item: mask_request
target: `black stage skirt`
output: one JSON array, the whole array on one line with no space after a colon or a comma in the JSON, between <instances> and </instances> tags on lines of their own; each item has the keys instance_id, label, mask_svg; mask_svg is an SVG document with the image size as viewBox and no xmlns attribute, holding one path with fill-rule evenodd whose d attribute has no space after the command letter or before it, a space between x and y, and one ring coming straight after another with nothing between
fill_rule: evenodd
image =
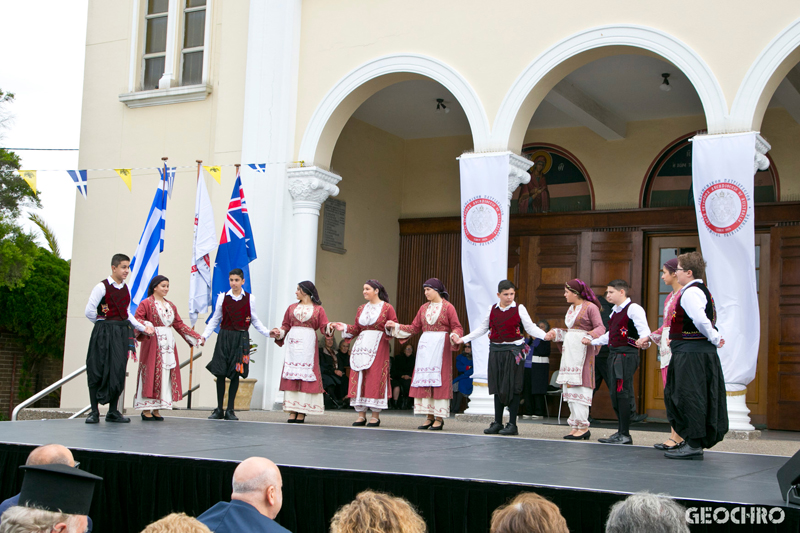
<instances>
[{"instance_id":1,"label":"black stage skirt","mask_svg":"<svg viewBox=\"0 0 800 533\"><path fill-rule=\"evenodd\" d=\"M531 395L540 395L548 393L549 377L549 363L531 363Z\"/></svg>"},{"instance_id":2,"label":"black stage skirt","mask_svg":"<svg viewBox=\"0 0 800 533\"><path fill-rule=\"evenodd\" d=\"M491 343L488 361L488 383L489 393L497 396L501 403L505 405L509 404L514 394L521 394L524 383L524 358L517 364L516 358L524 345L504 344Z\"/></svg>"},{"instance_id":3,"label":"black stage skirt","mask_svg":"<svg viewBox=\"0 0 800 533\"><path fill-rule=\"evenodd\" d=\"M717 349L708 341L671 341L672 357L668 367L667 382L665 389L665 403L669 422L678 434L685 439L700 439L704 448L710 448L722 440L729 428L725 382Z\"/></svg>"},{"instance_id":4,"label":"black stage skirt","mask_svg":"<svg viewBox=\"0 0 800 533\"><path fill-rule=\"evenodd\" d=\"M222 376L232 379L236 377L247 378L249 371L249 362L250 340L248 331L240 331L220 329L212 359L206 367L209 372L216 376Z\"/></svg>"},{"instance_id":5,"label":"black stage skirt","mask_svg":"<svg viewBox=\"0 0 800 533\"><path fill-rule=\"evenodd\" d=\"M124 386L128 353L135 350L134 330L129 321L97 320L94 325L90 338L86 361L87 371L87 380L89 388L96 390L96 396L99 404L108 404L111 398L116 398L122 393Z\"/></svg>"}]
</instances>

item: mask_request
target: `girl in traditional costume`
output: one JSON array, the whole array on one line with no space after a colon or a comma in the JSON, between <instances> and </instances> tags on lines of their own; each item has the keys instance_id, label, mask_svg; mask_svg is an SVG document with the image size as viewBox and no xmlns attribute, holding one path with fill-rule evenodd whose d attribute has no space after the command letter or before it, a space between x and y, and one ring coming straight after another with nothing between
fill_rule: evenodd
<instances>
[{"instance_id":1,"label":"girl in traditional costume","mask_svg":"<svg viewBox=\"0 0 800 533\"><path fill-rule=\"evenodd\" d=\"M297 285L296 296L299 302L289 306L285 314L281 327L271 330L270 335L278 346L288 344L279 389L284 392L284 410L290 414L289 423L303 423L307 415L320 415L324 413L323 383L321 374L316 331L319 331L328 337L332 337L332 331L315 286L311 281L304 281Z\"/></svg>"},{"instance_id":2,"label":"girl in traditional costume","mask_svg":"<svg viewBox=\"0 0 800 533\"><path fill-rule=\"evenodd\" d=\"M151 281L148 288L148 297L139 304L134 317L141 323L153 327L156 332L151 336L142 334L138 335L141 343L137 386L134 403L134 409L142 411L141 416L144 421L163 421L159 409L172 409L172 403L182 400L182 389L178 355L173 329L192 347L203 343L202 337L182 321L174 304L166 299L169 289L169 279L162 275L157 275ZM149 415L144 412L149 410Z\"/></svg>"},{"instance_id":3,"label":"girl in traditional costume","mask_svg":"<svg viewBox=\"0 0 800 533\"><path fill-rule=\"evenodd\" d=\"M402 325L392 321L387 322L387 331L404 343L413 335L422 332L417 349L417 354L410 389L409 396L415 398L414 413L427 415L427 421L417 429L441 430L444 424L443 419L449 416L450 404L452 397L452 357L451 352L458 349L458 345L451 341L450 337L454 332L459 338L463 333L463 329L459 321L454 306L448 302L449 296L446 289L440 280L432 277L422 285L428 302L421 307L410 325Z\"/></svg>"},{"instance_id":4,"label":"girl in traditional costume","mask_svg":"<svg viewBox=\"0 0 800 533\"><path fill-rule=\"evenodd\" d=\"M594 360L600 346L587 346L582 343L583 338L595 339L604 334L605 330L600 313L601 305L593 291L582 280L574 279L566 283L564 297L571 305L565 316L565 329L553 328L544 339L562 343L562 355L557 383L563 385L563 400L567 401L570 409L570 415L568 422L572 429L564 438L570 440L588 440L590 436L588 417L593 395L595 372Z\"/></svg>"},{"instance_id":5,"label":"girl in traditional costume","mask_svg":"<svg viewBox=\"0 0 800 533\"><path fill-rule=\"evenodd\" d=\"M350 351L350 365L351 369L348 396L351 400L350 405L354 407L359 416L352 426L363 426L376 427L380 425L379 412L388 408L389 389L390 355L389 337L385 332L388 321L396 322L397 318L394 308L389 304L388 294L382 284L376 280L367 280L362 291L367 303L358 308L354 324L335 323L334 327L343 333L344 338L356 337ZM372 412L371 420L367 423L365 412L369 408Z\"/></svg>"}]
</instances>

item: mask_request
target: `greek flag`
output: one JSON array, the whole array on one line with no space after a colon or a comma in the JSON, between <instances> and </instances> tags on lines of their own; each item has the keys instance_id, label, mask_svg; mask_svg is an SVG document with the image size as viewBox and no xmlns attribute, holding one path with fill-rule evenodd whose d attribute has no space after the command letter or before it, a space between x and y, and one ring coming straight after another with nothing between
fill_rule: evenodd
<instances>
[{"instance_id":1,"label":"greek flag","mask_svg":"<svg viewBox=\"0 0 800 533\"><path fill-rule=\"evenodd\" d=\"M165 217L167 204L167 192L169 176L169 171L165 164L164 169L160 171L161 178L152 204L136 251L130 264L131 276L131 313L135 313L136 309L140 303L147 295L148 286L153 277L158 274L159 258L164 246Z\"/></svg>"},{"instance_id":2,"label":"greek flag","mask_svg":"<svg viewBox=\"0 0 800 533\"><path fill-rule=\"evenodd\" d=\"M260 164L248 164L249 167L253 170L259 173L265 173L266 169L266 165L267 164L264 163Z\"/></svg>"},{"instance_id":3,"label":"greek flag","mask_svg":"<svg viewBox=\"0 0 800 533\"><path fill-rule=\"evenodd\" d=\"M75 183L79 191L86 200L87 197L87 185L88 187L87 170L68 170L67 172Z\"/></svg>"}]
</instances>

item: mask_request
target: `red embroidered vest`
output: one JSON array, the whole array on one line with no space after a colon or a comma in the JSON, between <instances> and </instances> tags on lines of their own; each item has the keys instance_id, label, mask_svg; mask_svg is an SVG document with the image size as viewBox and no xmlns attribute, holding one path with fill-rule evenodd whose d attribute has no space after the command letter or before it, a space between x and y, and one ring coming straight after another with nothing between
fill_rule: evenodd
<instances>
[{"instance_id":1,"label":"red embroidered vest","mask_svg":"<svg viewBox=\"0 0 800 533\"><path fill-rule=\"evenodd\" d=\"M629 318L627 312L632 302L630 302L622 310L611 315L608 325L609 337L609 346L617 348L631 346L635 347L635 341L639 338L639 334L634 324L633 320Z\"/></svg>"},{"instance_id":2,"label":"red embroidered vest","mask_svg":"<svg viewBox=\"0 0 800 533\"><path fill-rule=\"evenodd\" d=\"M708 340L698 329L692 320L686 313L681 305L681 301L684 291L680 291L674 308L670 330L670 340ZM698 282L690 286L696 287L705 294L707 301L705 313L715 330L716 328L716 312L714 300L708 288L702 283Z\"/></svg>"},{"instance_id":3,"label":"red embroidered vest","mask_svg":"<svg viewBox=\"0 0 800 533\"><path fill-rule=\"evenodd\" d=\"M243 297L238 301L233 299L230 295L226 294L222 306L222 318L221 329L239 331L248 331L251 319L250 300L250 294L244 293Z\"/></svg>"},{"instance_id":4,"label":"red embroidered vest","mask_svg":"<svg viewBox=\"0 0 800 533\"><path fill-rule=\"evenodd\" d=\"M123 321L128 319L128 308L131 300L129 291L126 284L120 290L110 284L107 279L102 281L105 288L105 294L98 305L97 310L98 318L108 320Z\"/></svg>"},{"instance_id":5,"label":"red embroidered vest","mask_svg":"<svg viewBox=\"0 0 800 533\"><path fill-rule=\"evenodd\" d=\"M510 307L505 311L501 311L498 305L492 307L490 315L490 331L489 336L490 342L497 343L512 342L521 339L522 335L520 327L521 321L519 315L519 306Z\"/></svg>"}]
</instances>

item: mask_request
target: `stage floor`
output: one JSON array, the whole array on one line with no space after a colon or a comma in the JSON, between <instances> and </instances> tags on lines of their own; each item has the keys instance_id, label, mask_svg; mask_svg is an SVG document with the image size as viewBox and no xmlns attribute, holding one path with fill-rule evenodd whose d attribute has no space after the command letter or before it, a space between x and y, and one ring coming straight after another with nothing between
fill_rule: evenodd
<instances>
[{"instance_id":1,"label":"stage floor","mask_svg":"<svg viewBox=\"0 0 800 533\"><path fill-rule=\"evenodd\" d=\"M394 474L606 493L625 494L646 490L656 493L666 493L678 499L752 505L783 506L776 478L777 470L786 463L788 457L706 451L704 461L670 461L652 447L607 445L595 443L524 439L496 436L480 436L433 432L415 432L384 429L334 427L253 422L235 422L172 418L162 423L145 423L134 417L130 424L109 424L87 425L81 420L61 420L0 422L0 442L25 445L62 444L72 449L181 458L239 462L251 456L265 456L281 466L340 471Z\"/></svg>"}]
</instances>

